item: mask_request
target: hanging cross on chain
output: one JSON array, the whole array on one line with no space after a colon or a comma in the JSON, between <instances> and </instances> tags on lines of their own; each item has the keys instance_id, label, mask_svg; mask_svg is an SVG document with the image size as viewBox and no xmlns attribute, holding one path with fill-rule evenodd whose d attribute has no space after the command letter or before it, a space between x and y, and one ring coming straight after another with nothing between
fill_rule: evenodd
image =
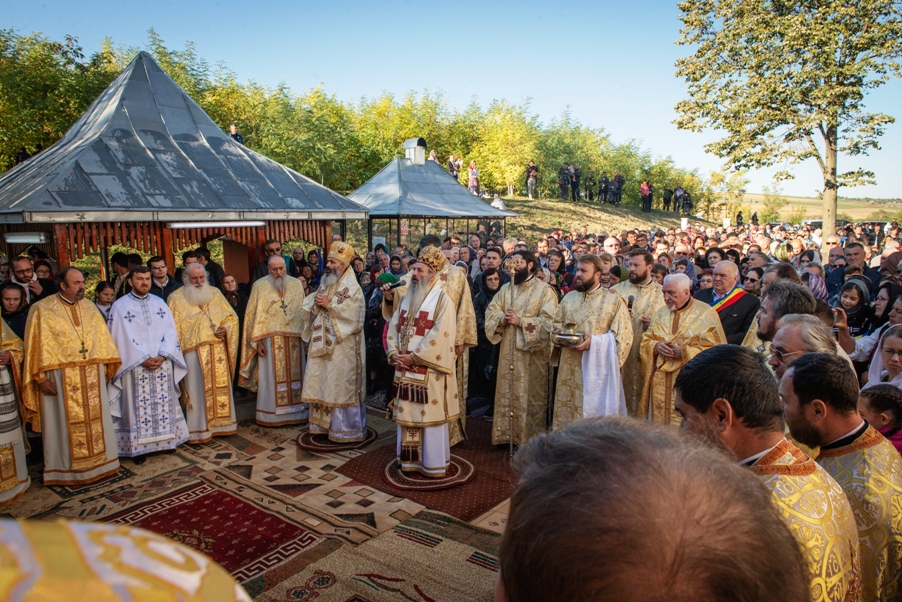
<instances>
[{"instance_id":1,"label":"hanging cross on chain","mask_svg":"<svg viewBox=\"0 0 902 602\"><path fill-rule=\"evenodd\" d=\"M287 307L286 302L285 304L284 298L280 298L280 306L283 312L283 314L287 316L287 310L286 312Z\"/></svg>"}]
</instances>

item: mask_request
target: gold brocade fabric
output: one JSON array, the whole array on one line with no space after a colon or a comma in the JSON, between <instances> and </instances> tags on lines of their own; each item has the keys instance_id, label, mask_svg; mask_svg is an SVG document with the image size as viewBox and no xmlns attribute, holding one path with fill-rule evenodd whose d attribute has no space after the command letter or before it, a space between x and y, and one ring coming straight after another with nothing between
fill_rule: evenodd
<instances>
[{"instance_id":1,"label":"gold brocade fabric","mask_svg":"<svg viewBox=\"0 0 902 602\"><path fill-rule=\"evenodd\" d=\"M304 298L301 322L303 339L309 342L311 351L308 355L301 402L317 406L327 406L331 408L343 408L358 407L365 398L366 390L365 366L366 354L363 326L366 307L364 296L352 269L348 268L334 287L326 311L318 310L314 303L315 292ZM318 346L319 354L312 351L315 342ZM328 413L323 413L322 418L323 423ZM322 428L330 428L326 423Z\"/></svg>"},{"instance_id":2,"label":"gold brocade fabric","mask_svg":"<svg viewBox=\"0 0 902 602\"><path fill-rule=\"evenodd\" d=\"M718 314L708 305L691 298L686 306L676 311L671 311L665 306L652 319L650 327L643 335L640 351L641 362L644 372L643 394L638 407L637 416L644 419L648 417L655 423L679 425L679 417L673 408L673 386L681 368L698 354L707 349L727 342ZM681 346L681 357L676 359L659 356L656 347L659 342L678 342Z\"/></svg>"},{"instance_id":3,"label":"gold brocade fabric","mask_svg":"<svg viewBox=\"0 0 902 602\"><path fill-rule=\"evenodd\" d=\"M770 353L770 342L765 342L760 340L757 335L757 332L759 324L757 314L751 324L742 342L741 346L745 347L764 356L765 361L767 360Z\"/></svg>"},{"instance_id":4,"label":"gold brocade fabric","mask_svg":"<svg viewBox=\"0 0 902 602\"><path fill-rule=\"evenodd\" d=\"M297 346L303 326L303 312L304 290L299 280L292 277L285 277L285 295L281 298L268 277L255 281L245 312L244 330L240 362L239 385L253 391L257 391L258 375L258 366L256 352L256 342L266 338L273 338L273 350L278 342L287 337L294 338ZM285 383L290 381L292 369L286 368L281 370L283 378L278 382ZM277 352L274 359L275 367L278 373L279 362L285 362L285 354ZM298 362L296 371L300 371L302 366L300 355L296 354Z\"/></svg>"},{"instance_id":5,"label":"gold brocade fabric","mask_svg":"<svg viewBox=\"0 0 902 602\"><path fill-rule=\"evenodd\" d=\"M227 335L225 340L228 348L228 359L230 368L234 373L238 356L239 334L237 315L220 291L214 288L211 302L203 306L197 306L188 302L182 291L183 287L171 293L167 301L174 318L182 351L186 353L202 346L216 343L220 340L213 333L220 327L226 328Z\"/></svg>"},{"instance_id":6,"label":"gold brocade fabric","mask_svg":"<svg viewBox=\"0 0 902 602\"><path fill-rule=\"evenodd\" d=\"M40 602L56 602L64 600L87 600L91 602L150 602L177 601L188 602L231 601L250 602L250 597L223 568L202 553L163 536L130 526L76 521L18 521L0 519L0 599Z\"/></svg>"},{"instance_id":7,"label":"gold brocade fabric","mask_svg":"<svg viewBox=\"0 0 902 602\"><path fill-rule=\"evenodd\" d=\"M613 332L616 338L620 366L625 362L632 346L633 329L625 303L616 292L599 287L588 293L572 291L565 296L557 308L552 326L552 331L571 325L579 332L590 336ZM557 363L559 368L554 400L552 429L557 429L570 422L583 418L583 381L582 360L584 352L568 348L554 347L552 354L552 365Z\"/></svg>"},{"instance_id":8,"label":"gold brocade fabric","mask_svg":"<svg viewBox=\"0 0 902 602\"><path fill-rule=\"evenodd\" d=\"M492 438L493 444L513 443L521 446L535 435L545 430L547 409L549 398L549 364L551 349L551 327L558 304L557 295L553 287L534 277L519 285L505 283L495 295L485 313L485 330L488 340L493 344L500 344ZM521 320L518 326L509 325L504 320L505 311L513 308Z\"/></svg>"},{"instance_id":9,"label":"gold brocade fabric","mask_svg":"<svg viewBox=\"0 0 902 602\"><path fill-rule=\"evenodd\" d=\"M232 417L231 384L232 380L227 347L224 341L218 340L212 343L206 343L196 348L199 363L203 371L204 395L205 407L208 429L231 425L233 421ZM192 405L194 400L188 400Z\"/></svg>"},{"instance_id":10,"label":"gold brocade fabric","mask_svg":"<svg viewBox=\"0 0 902 602\"><path fill-rule=\"evenodd\" d=\"M801 545L806 555L811 575L811 602L858 601L861 595L860 561L857 529L852 510L843 490L824 469L789 441L784 440L760 458L751 468L759 476L770 491L779 514Z\"/></svg>"},{"instance_id":11,"label":"gold brocade fabric","mask_svg":"<svg viewBox=\"0 0 902 602\"><path fill-rule=\"evenodd\" d=\"M645 331L641 321L643 317L651 318L661 309L665 307L662 286L653 280L646 285L642 286L635 285L627 280L616 285L611 290L617 291L626 303L629 297L633 296L632 318L633 336L629 354L622 367L623 385L627 409L630 416L637 416L639 403L641 399L644 373L640 358L640 349L643 335Z\"/></svg>"},{"instance_id":12,"label":"gold brocade fabric","mask_svg":"<svg viewBox=\"0 0 902 602\"><path fill-rule=\"evenodd\" d=\"M413 327L413 320L401 324L401 305L390 320L387 338L387 356L392 359L396 354L413 354L414 367L424 372L427 394L427 404L398 398L392 400L393 419L399 424L406 427L423 427L439 425L456 420L460 413L460 400L454 376L455 358L453 342L456 328L454 308L446 294L441 292L437 301L431 325L424 325L417 349L408 349L408 339L402 329ZM396 370L394 380L397 385L402 378Z\"/></svg>"},{"instance_id":13,"label":"gold brocade fabric","mask_svg":"<svg viewBox=\"0 0 902 602\"><path fill-rule=\"evenodd\" d=\"M91 301L81 300L70 306L57 295L53 295L34 304L30 310L26 325L22 396L24 419L37 432L41 432L40 409L42 395L38 389L38 382L46 379L45 372L63 368L64 382L77 386L78 392L59 392L73 407L67 407L67 415L77 416L84 413L90 403L87 399L78 399L77 395L92 394L96 387L106 387L107 383L93 382L90 375L98 373L97 367L104 363L109 379L116 373L121 362L118 351L101 314ZM102 445L102 427L100 433Z\"/></svg>"},{"instance_id":14,"label":"gold brocade fabric","mask_svg":"<svg viewBox=\"0 0 902 602\"><path fill-rule=\"evenodd\" d=\"M877 601L881 602L902 600L902 458L892 444L873 428L869 426L864 434L848 446L820 451L817 461L841 486L851 505L857 524L861 556L862 601L866 602Z\"/></svg>"}]
</instances>

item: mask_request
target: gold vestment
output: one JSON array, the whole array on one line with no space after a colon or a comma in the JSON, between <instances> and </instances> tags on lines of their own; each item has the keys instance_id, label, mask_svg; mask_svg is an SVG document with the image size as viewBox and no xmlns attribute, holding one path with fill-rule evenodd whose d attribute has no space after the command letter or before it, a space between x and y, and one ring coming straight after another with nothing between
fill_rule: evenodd
<instances>
[{"instance_id":1,"label":"gold vestment","mask_svg":"<svg viewBox=\"0 0 902 602\"><path fill-rule=\"evenodd\" d=\"M642 396L642 391L644 372L641 362L640 351L643 335L645 330L641 321L642 317L651 318L661 309L665 307L662 286L653 280L643 286L635 285L627 280L610 288L620 294L624 301L628 302L630 296L633 296L632 317L633 337L628 356L622 367L623 384L627 410L630 416L637 416L638 407Z\"/></svg>"}]
</instances>

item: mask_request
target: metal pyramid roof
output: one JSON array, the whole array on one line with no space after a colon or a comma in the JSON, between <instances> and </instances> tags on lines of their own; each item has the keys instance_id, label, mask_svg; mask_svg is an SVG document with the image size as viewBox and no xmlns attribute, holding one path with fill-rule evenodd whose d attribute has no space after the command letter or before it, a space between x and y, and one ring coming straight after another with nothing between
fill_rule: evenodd
<instances>
[{"instance_id":1,"label":"metal pyramid roof","mask_svg":"<svg viewBox=\"0 0 902 602\"><path fill-rule=\"evenodd\" d=\"M253 151L233 140L167 75L150 55L142 51L57 143L0 176L0 223L34 222L182 220L204 220L365 219L366 210L345 197L288 168Z\"/></svg>"},{"instance_id":2,"label":"metal pyramid roof","mask_svg":"<svg viewBox=\"0 0 902 602\"><path fill-rule=\"evenodd\" d=\"M349 194L348 198L368 209L371 218L394 216L462 218L469 217L510 217L516 214L497 209L472 194L454 178L435 162L426 160L424 164L417 164L407 158L396 158L353 193Z\"/></svg>"}]
</instances>

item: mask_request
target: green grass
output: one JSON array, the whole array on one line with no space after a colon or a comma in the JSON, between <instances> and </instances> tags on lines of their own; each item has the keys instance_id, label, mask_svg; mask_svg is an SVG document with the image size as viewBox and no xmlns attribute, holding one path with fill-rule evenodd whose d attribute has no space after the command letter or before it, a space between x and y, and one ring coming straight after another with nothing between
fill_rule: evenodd
<instances>
[{"instance_id":1,"label":"green grass","mask_svg":"<svg viewBox=\"0 0 902 602\"><path fill-rule=\"evenodd\" d=\"M888 211L894 213L902 210L902 203L883 200L868 200L848 199L840 197L838 204L838 214L850 216L854 222L866 220L879 211ZM787 219L795 206L805 207L805 219L813 218L817 219L823 217L823 206L821 198L812 197L784 196L790 203L781 210L781 219ZM761 212L763 208L763 194L745 194L746 204L750 206L753 212Z\"/></svg>"}]
</instances>

